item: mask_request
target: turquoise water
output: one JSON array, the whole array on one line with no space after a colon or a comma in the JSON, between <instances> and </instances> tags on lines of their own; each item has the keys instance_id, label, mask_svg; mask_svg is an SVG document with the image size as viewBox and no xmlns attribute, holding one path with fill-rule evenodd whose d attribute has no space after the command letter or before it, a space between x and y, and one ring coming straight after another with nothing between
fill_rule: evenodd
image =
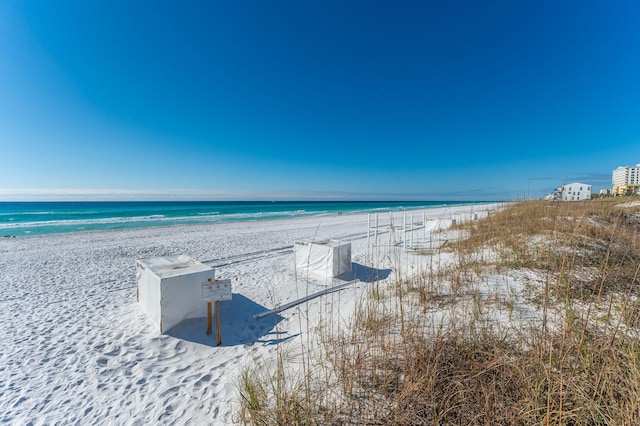
<instances>
[{"instance_id":1,"label":"turquoise water","mask_svg":"<svg viewBox=\"0 0 640 426\"><path fill-rule=\"evenodd\" d=\"M253 221L299 217L344 214L359 212L396 211L457 205L478 204L470 202L371 202L365 202L0 202L0 236L18 236L98 230L138 228L176 225L181 224L206 224L228 222Z\"/></svg>"}]
</instances>

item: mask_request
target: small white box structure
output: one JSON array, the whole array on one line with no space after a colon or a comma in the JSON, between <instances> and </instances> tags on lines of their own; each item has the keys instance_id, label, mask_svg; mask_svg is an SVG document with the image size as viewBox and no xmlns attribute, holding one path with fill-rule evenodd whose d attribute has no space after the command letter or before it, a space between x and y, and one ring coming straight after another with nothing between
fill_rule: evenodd
<instances>
[{"instance_id":1,"label":"small white box structure","mask_svg":"<svg viewBox=\"0 0 640 426\"><path fill-rule=\"evenodd\" d=\"M154 325L159 329L160 333L164 333L186 319L194 318L207 317L207 305L203 300L202 283L214 279L214 270L210 267L191 259L184 255L140 259L136 261L137 298L142 308Z\"/></svg>"},{"instance_id":2,"label":"small white box structure","mask_svg":"<svg viewBox=\"0 0 640 426\"><path fill-rule=\"evenodd\" d=\"M315 275L326 278L333 278L351 270L351 244L335 240L329 240L325 241L316 242L296 241L294 244L294 250L295 266L297 271L304 270Z\"/></svg>"}]
</instances>

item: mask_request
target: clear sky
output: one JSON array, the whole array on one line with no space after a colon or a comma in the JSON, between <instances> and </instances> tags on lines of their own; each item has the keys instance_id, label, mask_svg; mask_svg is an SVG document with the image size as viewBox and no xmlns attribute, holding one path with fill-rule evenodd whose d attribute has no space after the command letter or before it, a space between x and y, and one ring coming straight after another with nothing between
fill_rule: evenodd
<instances>
[{"instance_id":1,"label":"clear sky","mask_svg":"<svg viewBox=\"0 0 640 426\"><path fill-rule=\"evenodd\" d=\"M611 171L618 166L640 164L640 3L636 1L511 1L270 1L59 0L55 1L1 0L0 5L0 200L35 199L256 199L502 200L541 196L560 185L576 181L593 185L595 191L611 185Z\"/></svg>"}]
</instances>

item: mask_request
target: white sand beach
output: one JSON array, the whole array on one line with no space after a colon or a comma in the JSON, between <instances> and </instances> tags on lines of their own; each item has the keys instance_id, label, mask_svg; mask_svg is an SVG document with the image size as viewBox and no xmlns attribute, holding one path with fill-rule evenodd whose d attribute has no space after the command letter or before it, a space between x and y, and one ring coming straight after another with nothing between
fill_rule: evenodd
<instances>
[{"instance_id":1,"label":"white sand beach","mask_svg":"<svg viewBox=\"0 0 640 426\"><path fill-rule=\"evenodd\" d=\"M394 272L387 253L397 251L410 263L426 258L405 253L401 244L380 244L373 257L367 237L367 214L357 214L270 221L165 227L122 231L89 232L0 239L0 420L6 424L195 424L232 424L238 405L236 385L242 367L273 358L278 344L298 345L323 315L349 315L371 278L388 279ZM233 300L220 303L222 346L215 346L215 335L206 335L206 318L188 320L164 334L159 334L136 301L135 260L143 258L184 254L215 269L216 278L232 280ZM331 238L352 243L353 274L325 282L295 275L292 244L297 240L318 240ZM357 281L343 289L317 298L280 313L255 320L253 315L353 278ZM429 219L442 219L441 226L453 217L484 215L499 204L437 208L424 211ZM391 240L381 227L379 240ZM400 225L403 214L396 213L393 219ZM381 223L389 220L386 213L380 215ZM436 220L426 234L436 230ZM426 232L416 231L416 240Z\"/></svg>"}]
</instances>

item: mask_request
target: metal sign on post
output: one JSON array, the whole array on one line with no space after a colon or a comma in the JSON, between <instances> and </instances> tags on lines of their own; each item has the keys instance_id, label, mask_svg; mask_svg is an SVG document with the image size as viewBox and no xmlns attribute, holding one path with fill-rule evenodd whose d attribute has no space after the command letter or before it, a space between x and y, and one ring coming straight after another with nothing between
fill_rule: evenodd
<instances>
[{"instance_id":1,"label":"metal sign on post","mask_svg":"<svg viewBox=\"0 0 640 426\"><path fill-rule=\"evenodd\" d=\"M212 334L212 302L215 302L216 322L216 345L218 346L222 344L220 328L220 301L232 300L231 284L231 280L212 280L210 279L206 282L202 283L202 289L203 299L207 304L207 335Z\"/></svg>"},{"instance_id":2,"label":"metal sign on post","mask_svg":"<svg viewBox=\"0 0 640 426\"><path fill-rule=\"evenodd\" d=\"M205 302L224 301L232 300L231 280L214 280L202 283L202 287L203 299Z\"/></svg>"}]
</instances>

